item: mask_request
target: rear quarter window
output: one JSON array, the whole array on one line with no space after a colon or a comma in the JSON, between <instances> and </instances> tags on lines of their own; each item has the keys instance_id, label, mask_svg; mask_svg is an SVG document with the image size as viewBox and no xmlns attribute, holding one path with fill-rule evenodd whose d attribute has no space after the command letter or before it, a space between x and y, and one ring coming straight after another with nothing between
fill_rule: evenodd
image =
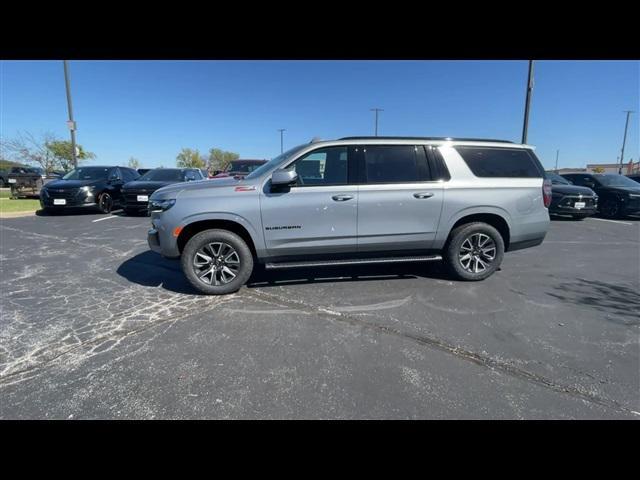
<instances>
[{"instance_id":1,"label":"rear quarter window","mask_svg":"<svg viewBox=\"0 0 640 480\"><path fill-rule=\"evenodd\" d=\"M487 177L494 178L498 177L509 178L540 178L544 176L544 171L531 151L523 149L493 148L481 147L455 147L456 151L460 154L474 175L478 177Z\"/></svg>"}]
</instances>

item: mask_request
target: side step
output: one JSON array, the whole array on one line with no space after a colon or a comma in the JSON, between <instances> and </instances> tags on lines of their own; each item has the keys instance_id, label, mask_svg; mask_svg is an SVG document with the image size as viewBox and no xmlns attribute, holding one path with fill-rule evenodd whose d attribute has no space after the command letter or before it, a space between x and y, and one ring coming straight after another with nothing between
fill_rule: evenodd
<instances>
[{"instance_id":1,"label":"side step","mask_svg":"<svg viewBox=\"0 0 640 480\"><path fill-rule=\"evenodd\" d=\"M394 257L384 258L349 259L294 262L272 263L266 263L265 269L279 269L302 268L314 267L337 266L362 265L373 264L398 263L409 262L417 262L438 261L442 260L442 256L438 255L431 255L427 256Z\"/></svg>"}]
</instances>

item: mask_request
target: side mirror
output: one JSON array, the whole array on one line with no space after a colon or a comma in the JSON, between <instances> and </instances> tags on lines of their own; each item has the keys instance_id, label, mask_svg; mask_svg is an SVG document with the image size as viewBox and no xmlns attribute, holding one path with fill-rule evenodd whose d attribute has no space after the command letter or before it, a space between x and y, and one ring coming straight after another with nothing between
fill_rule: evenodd
<instances>
[{"instance_id":1,"label":"side mirror","mask_svg":"<svg viewBox=\"0 0 640 480\"><path fill-rule=\"evenodd\" d=\"M273 186L280 186L291 185L296 183L298 178L298 174L293 170L289 170L279 169L274 171L272 175L271 182Z\"/></svg>"}]
</instances>

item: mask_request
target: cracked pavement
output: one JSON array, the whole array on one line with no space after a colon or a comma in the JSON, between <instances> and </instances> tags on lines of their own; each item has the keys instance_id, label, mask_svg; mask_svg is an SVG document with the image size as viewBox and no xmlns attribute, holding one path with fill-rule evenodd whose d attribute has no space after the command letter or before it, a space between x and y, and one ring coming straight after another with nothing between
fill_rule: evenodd
<instances>
[{"instance_id":1,"label":"cracked pavement","mask_svg":"<svg viewBox=\"0 0 640 480\"><path fill-rule=\"evenodd\" d=\"M0 418L157 418L640 418L640 221L554 221L542 247L506 254L501 271L481 283L451 282L437 264L406 264L271 272L258 271L239 293L223 297L202 296L190 289L176 261L166 260L149 251L146 244L147 217L118 217L95 223L104 215L84 214L1 219L0 229Z\"/></svg>"}]
</instances>

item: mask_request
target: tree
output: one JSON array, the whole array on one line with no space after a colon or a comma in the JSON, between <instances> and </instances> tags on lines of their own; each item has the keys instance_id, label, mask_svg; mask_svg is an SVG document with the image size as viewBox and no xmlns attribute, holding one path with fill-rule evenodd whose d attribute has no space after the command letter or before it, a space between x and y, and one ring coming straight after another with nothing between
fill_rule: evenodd
<instances>
[{"instance_id":1,"label":"tree","mask_svg":"<svg viewBox=\"0 0 640 480\"><path fill-rule=\"evenodd\" d=\"M189 148L183 148L176 158L177 162L177 167L182 168L198 168L200 169L205 167L205 161L202 157L200 153L197 149L193 150Z\"/></svg>"},{"instance_id":2,"label":"tree","mask_svg":"<svg viewBox=\"0 0 640 480\"><path fill-rule=\"evenodd\" d=\"M28 132L24 133L19 133L14 139L3 141L0 145L3 151L10 155L16 161L20 163L39 165L47 174L56 169L57 161L55 154L47 146L56 140L55 136L49 132L42 134L39 138Z\"/></svg>"},{"instance_id":3,"label":"tree","mask_svg":"<svg viewBox=\"0 0 640 480\"><path fill-rule=\"evenodd\" d=\"M137 159L133 157L130 157L128 161L128 166L131 168L136 169L140 168L140 161Z\"/></svg>"},{"instance_id":4,"label":"tree","mask_svg":"<svg viewBox=\"0 0 640 480\"><path fill-rule=\"evenodd\" d=\"M216 148L211 148L209 151L208 164L207 166L210 171L220 170L224 170L231 161L239 159L239 154L234 152L226 151Z\"/></svg>"},{"instance_id":5,"label":"tree","mask_svg":"<svg viewBox=\"0 0 640 480\"><path fill-rule=\"evenodd\" d=\"M22 163L39 165L47 174L57 169L69 170L73 167L72 156L71 142L58 139L54 134L47 132L38 137L28 132L20 133L14 138L0 143L3 153L6 152L12 156L12 159ZM91 158L95 158L95 154L84 150L81 145L76 145L78 153L77 158L79 161Z\"/></svg>"},{"instance_id":6,"label":"tree","mask_svg":"<svg viewBox=\"0 0 640 480\"><path fill-rule=\"evenodd\" d=\"M53 140L45 144L47 149L51 151L55 158L55 162L64 172L74 168L72 150L72 145L70 141L62 140ZM76 158L79 164L83 160L96 158L95 153L85 151L81 145L76 144Z\"/></svg>"}]
</instances>

